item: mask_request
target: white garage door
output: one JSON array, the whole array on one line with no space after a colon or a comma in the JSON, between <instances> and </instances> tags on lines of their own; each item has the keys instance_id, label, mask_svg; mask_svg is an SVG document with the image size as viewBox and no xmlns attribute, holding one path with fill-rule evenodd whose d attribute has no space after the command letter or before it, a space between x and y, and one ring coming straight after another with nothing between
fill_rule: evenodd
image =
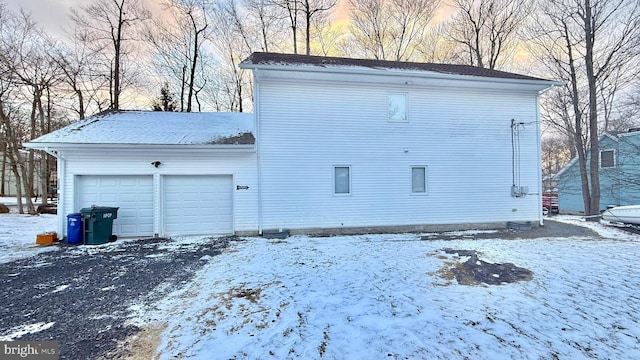
<instances>
[{"instance_id":1,"label":"white garage door","mask_svg":"<svg viewBox=\"0 0 640 360\"><path fill-rule=\"evenodd\" d=\"M218 234L228 234L233 232L232 200L232 176L163 176L163 222L165 235Z\"/></svg>"},{"instance_id":2,"label":"white garage door","mask_svg":"<svg viewBox=\"0 0 640 360\"><path fill-rule=\"evenodd\" d=\"M117 218L114 222L113 233L119 236L153 236L153 176L79 176L79 202L80 208L86 208L93 205L119 207Z\"/></svg>"}]
</instances>

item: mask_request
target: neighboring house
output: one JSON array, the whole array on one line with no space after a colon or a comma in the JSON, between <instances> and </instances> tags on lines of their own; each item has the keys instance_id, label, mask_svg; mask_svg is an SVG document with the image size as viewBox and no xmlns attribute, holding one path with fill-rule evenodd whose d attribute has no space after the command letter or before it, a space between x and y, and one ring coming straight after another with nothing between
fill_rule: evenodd
<instances>
[{"instance_id":1,"label":"neighboring house","mask_svg":"<svg viewBox=\"0 0 640 360\"><path fill-rule=\"evenodd\" d=\"M0 171L2 171L0 179L3 183L4 193L0 195L10 197L17 196L17 187L15 175L12 169L10 157L0 151ZM35 165L34 190L38 195L42 188L41 183L41 178L39 174L42 166L42 158L39 154L35 154L34 158L36 163ZM24 151L20 150L21 161L28 161L28 151ZM30 192L26 191L23 182L22 191L22 195L27 196ZM1 170L4 163L4 171Z\"/></svg>"},{"instance_id":2,"label":"neighboring house","mask_svg":"<svg viewBox=\"0 0 640 360\"><path fill-rule=\"evenodd\" d=\"M600 156L599 160L600 198L600 211L604 210L608 207L620 205L633 205L640 204L640 131L632 131L616 135L605 133L599 138L599 149ZM558 186L559 211L566 213L584 213L584 207L579 166L577 158L575 158L557 174ZM590 154L587 158L587 172L589 168Z\"/></svg>"},{"instance_id":3,"label":"neighboring house","mask_svg":"<svg viewBox=\"0 0 640 360\"><path fill-rule=\"evenodd\" d=\"M58 157L63 209L59 214L68 214L91 204L120 206L114 234L131 236L233 233L260 233L264 230L290 229L294 232L348 232L426 230L504 227L508 221L542 223L541 194L539 94L557 82L469 66L394 62L265 53L256 53L240 64L254 73L254 114L118 112L88 119L32 141L27 146L46 150ZM59 232L64 231L65 218L60 215Z\"/></svg>"}]
</instances>

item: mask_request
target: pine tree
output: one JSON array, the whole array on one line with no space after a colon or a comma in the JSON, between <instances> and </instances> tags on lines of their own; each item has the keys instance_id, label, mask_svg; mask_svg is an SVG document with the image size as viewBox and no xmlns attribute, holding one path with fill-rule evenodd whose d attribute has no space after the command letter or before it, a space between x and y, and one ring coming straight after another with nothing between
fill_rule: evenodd
<instances>
[{"instance_id":1,"label":"pine tree","mask_svg":"<svg viewBox=\"0 0 640 360\"><path fill-rule=\"evenodd\" d=\"M160 91L160 95L158 99L154 102L153 107L153 111L176 111L177 106L169 89L169 86L167 82L165 82Z\"/></svg>"}]
</instances>

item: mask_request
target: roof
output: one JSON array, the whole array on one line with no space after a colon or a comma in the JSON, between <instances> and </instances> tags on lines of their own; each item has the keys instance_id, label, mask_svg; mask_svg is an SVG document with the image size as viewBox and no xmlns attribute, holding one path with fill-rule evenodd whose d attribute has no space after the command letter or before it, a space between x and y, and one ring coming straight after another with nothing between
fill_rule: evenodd
<instances>
[{"instance_id":1,"label":"roof","mask_svg":"<svg viewBox=\"0 0 640 360\"><path fill-rule=\"evenodd\" d=\"M386 69L430 72L434 73L503 79L542 81L549 81L549 80L517 74L467 65L407 62L379 60L316 56L274 53L255 52L240 64L242 68L254 68L264 65L304 66L330 68L361 68L378 69L382 70Z\"/></svg>"},{"instance_id":2,"label":"roof","mask_svg":"<svg viewBox=\"0 0 640 360\"><path fill-rule=\"evenodd\" d=\"M254 122L252 113L196 113L174 112L134 111L108 111L74 123L61 129L42 136L27 143L32 147L41 144L127 144L150 145L252 145L256 142L253 134Z\"/></svg>"}]
</instances>

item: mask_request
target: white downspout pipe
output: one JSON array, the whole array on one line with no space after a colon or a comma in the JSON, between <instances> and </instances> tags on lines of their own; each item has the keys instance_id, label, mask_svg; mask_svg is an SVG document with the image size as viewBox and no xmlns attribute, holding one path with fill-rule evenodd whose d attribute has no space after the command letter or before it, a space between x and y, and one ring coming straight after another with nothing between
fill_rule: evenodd
<instances>
[{"instance_id":1,"label":"white downspout pipe","mask_svg":"<svg viewBox=\"0 0 640 360\"><path fill-rule=\"evenodd\" d=\"M257 174L258 220L258 234L262 236L263 230L263 214L262 181L261 149L260 112L260 85L258 79L258 69L253 69L254 87L254 114L255 138L257 169Z\"/></svg>"},{"instance_id":2,"label":"white downspout pipe","mask_svg":"<svg viewBox=\"0 0 640 360\"><path fill-rule=\"evenodd\" d=\"M65 227L66 223L65 212L65 192L60 190L65 188L66 166L66 161L62 155L58 152L47 147L43 149L47 154L49 154L57 159L57 174L58 196L58 202L56 222L56 232L59 239L63 239L65 235Z\"/></svg>"}]
</instances>

